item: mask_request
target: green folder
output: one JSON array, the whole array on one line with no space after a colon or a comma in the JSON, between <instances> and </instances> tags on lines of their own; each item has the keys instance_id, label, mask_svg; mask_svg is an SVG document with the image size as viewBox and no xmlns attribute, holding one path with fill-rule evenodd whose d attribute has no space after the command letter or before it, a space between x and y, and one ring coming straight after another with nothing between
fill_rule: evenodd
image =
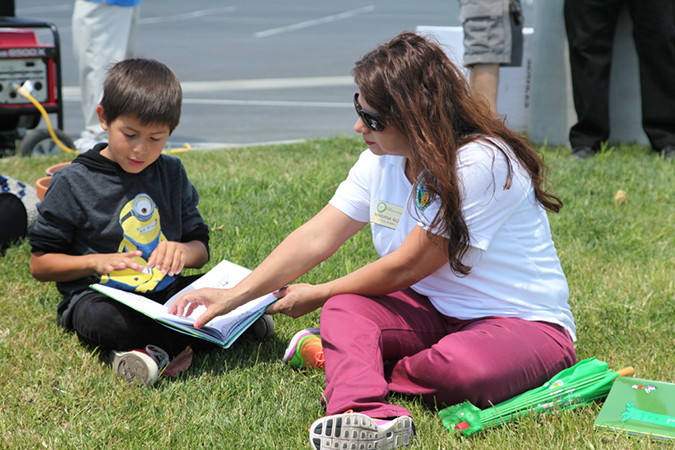
<instances>
[{"instance_id":1,"label":"green folder","mask_svg":"<svg viewBox=\"0 0 675 450\"><path fill-rule=\"evenodd\" d=\"M595 428L627 433L637 435L646 435L658 439L675 440L675 384L671 383L618 376L594 424Z\"/></svg>"}]
</instances>

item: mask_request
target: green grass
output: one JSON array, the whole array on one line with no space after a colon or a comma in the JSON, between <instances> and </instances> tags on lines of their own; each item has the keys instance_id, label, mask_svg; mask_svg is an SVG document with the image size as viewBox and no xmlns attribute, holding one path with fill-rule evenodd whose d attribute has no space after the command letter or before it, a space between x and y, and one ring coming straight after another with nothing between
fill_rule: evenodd
<instances>
[{"instance_id":1,"label":"green grass","mask_svg":"<svg viewBox=\"0 0 675 450\"><path fill-rule=\"evenodd\" d=\"M277 334L263 343L242 337L232 348L196 356L191 369L176 379L162 379L152 387L134 387L115 377L100 355L82 346L74 335L63 331L57 324L55 310L60 298L52 283L37 283L28 273L30 249L25 240L11 247L0 261L0 448L158 448L307 449L307 427L325 412L318 401L323 389L323 374L293 370L281 361L286 344L298 329L318 325L318 311L298 319L276 316ZM578 359L594 356L616 369L630 365L635 367L637 377L675 382L675 276L675 164L658 159L646 148L624 145L584 162L565 159L569 149L543 148L554 189L566 204L560 214L550 216L553 235L571 290L570 302L578 325ZM317 212L327 202L362 150L361 139L339 137L284 146L191 152L179 154L201 196L200 210L212 230L212 259L206 269L225 258L252 269L290 232ZM415 417L419 437L415 449L479 448L492 449L588 448L661 448L669 445L643 438L594 431L592 425L601 405L594 405L558 414L532 417L464 439L454 437L443 427L437 413L417 399L394 395L390 401L408 407ZM332 257L303 277L302 281L321 282L346 273L375 258L367 227ZM51 157L0 159L0 172L33 184L50 165L72 158L66 154ZM628 194L625 203L615 203L614 196L619 188Z\"/></svg>"}]
</instances>

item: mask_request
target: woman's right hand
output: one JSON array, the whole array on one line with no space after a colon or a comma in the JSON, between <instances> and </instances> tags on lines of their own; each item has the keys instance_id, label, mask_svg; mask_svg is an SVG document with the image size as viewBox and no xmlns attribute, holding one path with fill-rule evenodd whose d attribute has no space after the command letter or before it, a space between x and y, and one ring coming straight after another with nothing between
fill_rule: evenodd
<instances>
[{"instance_id":1,"label":"woman's right hand","mask_svg":"<svg viewBox=\"0 0 675 450\"><path fill-rule=\"evenodd\" d=\"M241 305L236 304L231 294L231 289L200 288L202 289L187 291L177 297L171 304L168 309L168 313L179 316L189 316L198 306L206 306L206 311L195 320L195 327L199 328L211 321L215 317L226 314Z\"/></svg>"}]
</instances>

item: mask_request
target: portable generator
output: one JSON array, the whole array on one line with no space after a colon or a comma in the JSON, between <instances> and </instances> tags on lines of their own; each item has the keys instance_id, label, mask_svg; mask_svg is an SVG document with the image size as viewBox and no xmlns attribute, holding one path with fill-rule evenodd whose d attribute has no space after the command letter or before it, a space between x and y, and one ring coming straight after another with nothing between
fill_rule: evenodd
<instances>
[{"instance_id":1,"label":"portable generator","mask_svg":"<svg viewBox=\"0 0 675 450\"><path fill-rule=\"evenodd\" d=\"M35 129L41 121L41 111L17 90L17 86L31 86L31 96L39 103L46 114L57 114L57 127L53 130L55 134L66 146L73 147L72 139L63 132L63 110L61 86L60 47L57 29L53 23L12 17L0 17L0 156L17 153L17 140L19 154L26 156L56 153L60 152L47 129ZM53 44L41 44L38 40L35 29L46 28L52 31ZM35 130L27 132L30 128Z\"/></svg>"}]
</instances>

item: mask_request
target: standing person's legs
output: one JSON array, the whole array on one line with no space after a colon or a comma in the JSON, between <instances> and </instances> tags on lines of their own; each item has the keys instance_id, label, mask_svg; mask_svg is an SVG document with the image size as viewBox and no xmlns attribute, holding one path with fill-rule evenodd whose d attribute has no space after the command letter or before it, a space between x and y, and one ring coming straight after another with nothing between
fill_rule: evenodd
<instances>
[{"instance_id":1,"label":"standing person's legs","mask_svg":"<svg viewBox=\"0 0 675 450\"><path fill-rule=\"evenodd\" d=\"M429 403L449 406L468 400L477 407L482 409L501 402L530 389L540 386L560 371L573 365L576 361L576 355L570 335L560 326L544 322L535 322L519 319L499 317L487 317L467 321L447 318L447 335L430 348L399 360L391 371L389 389L396 392L421 396Z\"/></svg>"},{"instance_id":2,"label":"standing person's legs","mask_svg":"<svg viewBox=\"0 0 675 450\"><path fill-rule=\"evenodd\" d=\"M385 418L411 415L405 408L387 403L386 398L390 389L384 374L384 361L397 360L404 356L413 355L432 346L446 334L445 318L435 310L427 298L409 289L385 296L373 298L356 295L342 295L331 298L323 307L321 315L321 334L325 358L326 386L324 394L328 415L341 413L350 409L374 418Z\"/></svg>"},{"instance_id":3,"label":"standing person's legs","mask_svg":"<svg viewBox=\"0 0 675 450\"><path fill-rule=\"evenodd\" d=\"M94 134L99 134L103 132L100 126L96 109L102 97L103 89L103 82L105 78L107 67L112 63L124 60L132 55L135 38L135 29L140 9L140 5L133 7L123 7L102 3L83 0L76 0L72 17L73 37L73 49L79 75L83 112L86 130Z\"/></svg>"},{"instance_id":4,"label":"standing person's legs","mask_svg":"<svg viewBox=\"0 0 675 450\"><path fill-rule=\"evenodd\" d=\"M609 86L613 44L618 17L623 0L565 0L564 9L565 22L568 40L574 102L578 121L570 130L570 142L573 148L589 147L596 151L600 149L600 144L608 139L610 130L609 109Z\"/></svg>"},{"instance_id":5,"label":"standing person's legs","mask_svg":"<svg viewBox=\"0 0 675 450\"><path fill-rule=\"evenodd\" d=\"M675 147L675 3L671 0L652 0L648 1L630 0L629 5L634 26L633 34L639 59L643 126L654 150L659 151L670 145Z\"/></svg>"},{"instance_id":6,"label":"standing person's legs","mask_svg":"<svg viewBox=\"0 0 675 450\"><path fill-rule=\"evenodd\" d=\"M485 99L490 109L493 114L498 114L497 105L499 78L499 64L476 63L470 67L470 86L475 93Z\"/></svg>"},{"instance_id":7,"label":"standing person's legs","mask_svg":"<svg viewBox=\"0 0 675 450\"><path fill-rule=\"evenodd\" d=\"M523 19L519 0L460 0L460 19L462 23L464 35L464 65L470 68L470 85L475 94L483 98L493 113L497 115L497 103L500 66L520 66L522 62L523 45L522 28Z\"/></svg>"}]
</instances>

